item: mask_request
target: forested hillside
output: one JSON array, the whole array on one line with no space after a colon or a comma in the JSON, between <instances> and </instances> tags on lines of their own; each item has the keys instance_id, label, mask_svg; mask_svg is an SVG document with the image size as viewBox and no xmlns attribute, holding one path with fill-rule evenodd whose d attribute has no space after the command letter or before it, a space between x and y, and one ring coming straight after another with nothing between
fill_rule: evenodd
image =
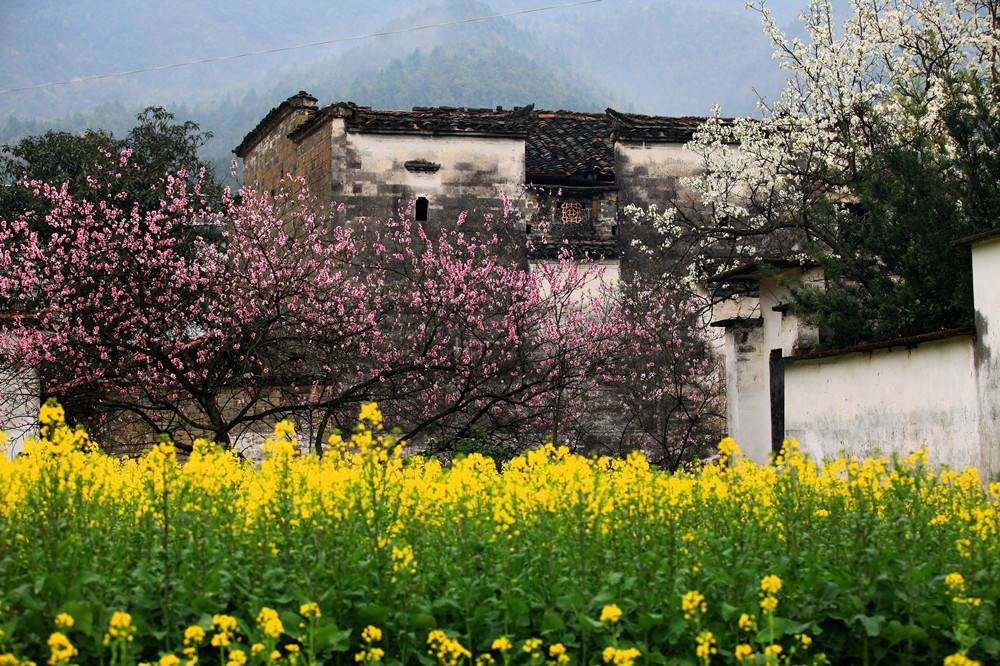
<instances>
[{"instance_id":1,"label":"forested hillside","mask_svg":"<svg viewBox=\"0 0 1000 666\"><path fill-rule=\"evenodd\" d=\"M272 107L299 89L309 90L324 103L340 98L391 109L425 105L514 106L533 102L540 107L600 110L608 106L647 113L705 114L715 102L732 114L753 113L758 93L769 97L778 90L783 75L771 62L770 47L759 28L759 17L728 0L606 0L600 4L424 30L321 47L4 95L0 113L0 142L6 143L53 128L75 131L100 127L122 135L145 105L161 105L215 134L204 150L205 158L222 168L229 163L231 147ZM125 0L77 0L69 13L64 2L42 0L15 12L12 7L0 7L0 88L328 39L449 22L538 6L533 0L382 0L378 2L302 0L293 7L271 3L225 0L208 6L191 0L138 6ZM795 3L786 2L775 8L780 21L792 22Z\"/></svg>"}]
</instances>

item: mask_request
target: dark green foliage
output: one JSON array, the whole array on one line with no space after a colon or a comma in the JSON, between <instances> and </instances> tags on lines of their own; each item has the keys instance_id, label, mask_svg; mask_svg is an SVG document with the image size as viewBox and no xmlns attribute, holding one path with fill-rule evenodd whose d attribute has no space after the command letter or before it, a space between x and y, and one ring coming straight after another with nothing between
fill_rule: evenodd
<instances>
[{"instance_id":1,"label":"dark green foliage","mask_svg":"<svg viewBox=\"0 0 1000 666\"><path fill-rule=\"evenodd\" d=\"M199 156L199 149L212 137L193 122L175 122L173 114L159 107L150 107L138 114L135 125L122 139L102 130L88 130L80 134L56 131L49 131L42 135L24 138L14 145L5 145L0 153L0 218L12 219L25 209L43 213L46 204L15 184L22 178L54 184L67 182L71 191L85 198L95 191L89 179L106 182L107 172L97 168L95 157L102 151L115 154L130 148L133 152L129 167L122 169L124 185L116 187L127 195L129 201L144 210L156 205L160 195L156 186L168 172L175 174L182 169L187 170L189 181L197 180L200 169L205 168L201 192L208 201L218 200L222 189L213 170Z\"/></svg>"}]
</instances>

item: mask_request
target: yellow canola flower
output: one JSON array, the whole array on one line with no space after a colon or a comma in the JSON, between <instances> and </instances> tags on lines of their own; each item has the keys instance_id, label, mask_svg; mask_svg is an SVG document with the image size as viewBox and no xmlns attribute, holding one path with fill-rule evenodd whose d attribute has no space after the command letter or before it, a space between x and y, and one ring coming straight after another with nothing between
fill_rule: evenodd
<instances>
[{"instance_id":1,"label":"yellow canola flower","mask_svg":"<svg viewBox=\"0 0 1000 666\"><path fill-rule=\"evenodd\" d=\"M599 620L602 622L607 622L611 624L615 624L619 621L623 614L620 608L615 604L611 604L603 607L601 611Z\"/></svg>"},{"instance_id":2,"label":"yellow canola flower","mask_svg":"<svg viewBox=\"0 0 1000 666\"><path fill-rule=\"evenodd\" d=\"M512 650L512 644L510 640L505 636L501 636L493 641L491 645L491 649L502 652L506 652Z\"/></svg>"},{"instance_id":3,"label":"yellow canola flower","mask_svg":"<svg viewBox=\"0 0 1000 666\"><path fill-rule=\"evenodd\" d=\"M730 437L722 439L718 446L719 454L725 457L732 457L741 456L742 452L734 439Z\"/></svg>"},{"instance_id":4,"label":"yellow canola flower","mask_svg":"<svg viewBox=\"0 0 1000 666\"><path fill-rule=\"evenodd\" d=\"M49 666L61 666L69 664L72 659L78 654L78 651L64 634L60 632L54 632L48 637L47 644L49 649L50 655L48 662Z\"/></svg>"},{"instance_id":5,"label":"yellow canola flower","mask_svg":"<svg viewBox=\"0 0 1000 666\"><path fill-rule=\"evenodd\" d=\"M549 648L549 657L553 659L556 664L567 664L570 660L566 646L561 643L554 643Z\"/></svg>"},{"instance_id":6,"label":"yellow canola flower","mask_svg":"<svg viewBox=\"0 0 1000 666\"><path fill-rule=\"evenodd\" d=\"M64 423L65 419L65 413L63 407L51 399L40 407L39 414L39 422L44 426L50 426Z\"/></svg>"},{"instance_id":7,"label":"yellow canola flower","mask_svg":"<svg viewBox=\"0 0 1000 666\"><path fill-rule=\"evenodd\" d=\"M700 659L707 662L710 658L710 656L718 652L715 646L716 642L713 632L707 631L701 631L696 638L696 656Z\"/></svg>"},{"instance_id":8,"label":"yellow canola flower","mask_svg":"<svg viewBox=\"0 0 1000 666\"><path fill-rule=\"evenodd\" d=\"M203 628L197 625L191 625L185 629L183 641L185 645L198 645L205 639L205 632Z\"/></svg>"},{"instance_id":9,"label":"yellow canola flower","mask_svg":"<svg viewBox=\"0 0 1000 666\"><path fill-rule=\"evenodd\" d=\"M964 590L965 583L964 578L959 572L954 572L947 575L945 579L946 585L954 591L959 591Z\"/></svg>"},{"instance_id":10,"label":"yellow canola flower","mask_svg":"<svg viewBox=\"0 0 1000 666\"><path fill-rule=\"evenodd\" d=\"M284 627L276 611L267 607L263 607L259 612L256 619L258 627L268 636L272 638L278 638L284 631Z\"/></svg>"},{"instance_id":11,"label":"yellow canola flower","mask_svg":"<svg viewBox=\"0 0 1000 666\"><path fill-rule=\"evenodd\" d=\"M782 586L782 581L777 575L767 575L761 581L761 591L768 594L777 594L780 590Z\"/></svg>"},{"instance_id":12,"label":"yellow canola flower","mask_svg":"<svg viewBox=\"0 0 1000 666\"><path fill-rule=\"evenodd\" d=\"M605 664L613 664L613 666L633 666L635 660L641 656L641 652L635 648L621 649L609 646L603 650L602 657Z\"/></svg>"},{"instance_id":13,"label":"yellow canola flower","mask_svg":"<svg viewBox=\"0 0 1000 666\"><path fill-rule=\"evenodd\" d=\"M704 614L707 610L707 604L703 595L698 590L693 590L686 593L682 596L682 601L681 605L685 620L690 620L698 614Z\"/></svg>"},{"instance_id":14,"label":"yellow canola flower","mask_svg":"<svg viewBox=\"0 0 1000 666\"><path fill-rule=\"evenodd\" d=\"M435 630L429 633L427 641L428 647L428 654L436 658L442 666L457 666L465 659L471 659L471 653L456 640L449 637L441 630Z\"/></svg>"},{"instance_id":15,"label":"yellow canola flower","mask_svg":"<svg viewBox=\"0 0 1000 666\"><path fill-rule=\"evenodd\" d=\"M107 645L115 641L123 640L127 642L132 642L135 634L135 628L132 623L132 617L129 613L121 611L114 611L109 621L108 630L104 637L104 644Z\"/></svg>"},{"instance_id":16,"label":"yellow canola flower","mask_svg":"<svg viewBox=\"0 0 1000 666\"><path fill-rule=\"evenodd\" d=\"M733 459L673 473L659 471L638 453L621 460L588 458L551 444L523 453L501 465L477 453L447 463L431 458L398 456L398 443L374 426L376 412L368 408L351 441L323 456L295 453L293 424L276 425L273 449L262 463L252 463L202 439L186 457L164 442L133 461L96 452L85 433L57 421L58 413L47 414L52 426L25 447L31 454L11 460L0 456L0 527L0 549L24 553L34 534L23 526L37 526L47 510L59 510L75 532L65 536L85 542L98 530L115 529L115 537L142 543L163 532L183 543L231 543L262 559L281 563L289 548L308 547L314 535L356 534L405 589L434 580L438 543L454 549L458 539L481 534L490 553L526 555L526 548L537 548L539 535L555 540L582 539L612 547L673 549L679 571L694 575L721 528L753 531L755 542L781 548L784 535L813 526L832 537L851 527L847 519L861 513L877 522L905 507L941 547L940 593L925 603L954 612L995 603L984 588L981 600L975 582L956 571L967 556L979 561L995 557L1000 517L1000 483L985 488L975 472L921 469L922 461L837 459L818 463L788 445L779 467L755 463L720 445ZM781 570L759 580L759 608L729 622L731 644L746 641L778 608L792 582L780 580ZM184 631L184 659L195 658L208 640L224 656L234 647L245 649L232 616L217 615L211 628L193 626ZM699 591L681 589L680 607L689 620L712 620L692 627L691 642L702 629L724 627ZM493 656L526 660L520 649L524 635L493 641ZM472 661L447 635L433 646L433 659ZM608 629L632 628L617 604L595 608ZM304 624L319 616L319 606L295 603ZM113 629L114 640L125 639L136 630L129 624ZM164 500L169 498L171 515L185 518L164 523ZM559 659L548 646L539 649L546 659ZM797 660L808 640L796 637ZM76 638L57 618L55 630ZM781 508L794 505L797 523ZM255 659L266 660L268 647Z\"/></svg>"},{"instance_id":17,"label":"yellow canola flower","mask_svg":"<svg viewBox=\"0 0 1000 666\"><path fill-rule=\"evenodd\" d=\"M321 612L317 603L313 602L307 602L300 605L299 614L304 617L307 618L317 619L321 617Z\"/></svg>"},{"instance_id":18,"label":"yellow canola flower","mask_svg":"<svg viewBox=\"0 0 1000 666\"><path fill-rule=\"evenodd\" d=\"M225 666L243 666L248 663L248 658L245 652L239 649L234 649L229 652L228 659Z\"/></svg>"},{"instance_id":19,"label":"yellow canola flower","mask_svg":"<svg viewBox=\"0 0 1000 666\"><path fill-rule=\"evenodd\" d=\"M57 628L62 629L68 629L73 627L75 622L73 617L66 613L60 613L55 617L54 622Z\"/></svg>"},{"instance_id":20,"label":"yellow canola flower","mask_svg":"<svg viewBox=\"0 0 1000 666\"><path fill-rule=\"evenodd\" d=\"M956 653L945 658L943 662L943 666L981 666L979 661L971 659L961 653Z\"/></svg>"},{"instance_id":21,"label":"yellow canola flower","mask_svg":"<svg viewBox=\"0 0 1000 666\"><path fill-rule=\"evenodd\" d=\"M753 649L751 645L747 644L738 644L734 650L733 654L737 661L742 663L753 656Z\"/></svg>"},{"instance_id":22,"label":"yellow canola flower","mask_svg":"<svg viewBox=\"0 0 1000 666\"><path fill-rule=\"evenodd\" d=\"M383 416L380 410L377 402L367 402L362 404L359 416L359 420L370 424L375 427L380 428L383 423Z\"/></svg>"},{"instance_id":23,"label":"yellow canola flower","mask_svg":"<svg viewBox=\"0 0 1000 666\"><path fill-rule=\"evenodd\" d=\"M362 632L362 640L366 643L381 641L383 635L381 629L372 625L368 625Z\"/></svg>"}]
</instances>

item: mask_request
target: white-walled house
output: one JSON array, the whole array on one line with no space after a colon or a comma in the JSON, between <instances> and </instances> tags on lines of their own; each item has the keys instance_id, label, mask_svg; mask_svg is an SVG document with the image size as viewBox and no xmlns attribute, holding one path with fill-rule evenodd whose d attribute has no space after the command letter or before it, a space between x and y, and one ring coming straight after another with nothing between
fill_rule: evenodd
<instances>
[{"instance_id":1,"label":"white-walled house","mask_svg":"<svg viewBox=\"0 0 1000 666\"><path fill-rule=\"evenodd\" d=\"M860 457L875 454L908 453L925 446L932 461L953 467L976 466L986 479L1000 478L1000 232L969 239L974 277L975 328L955 329L821 353L811 352L819 334L787 310L790 281L823 281L821 271L795 262L761 262L715 276L715 282L754 282L760 289L751 314L717 320L714 325L725 328L728 431L747 455L763 463L788 438L796 438L803 450L820 459L843 453Z\"/></svg>"}]
</instances>

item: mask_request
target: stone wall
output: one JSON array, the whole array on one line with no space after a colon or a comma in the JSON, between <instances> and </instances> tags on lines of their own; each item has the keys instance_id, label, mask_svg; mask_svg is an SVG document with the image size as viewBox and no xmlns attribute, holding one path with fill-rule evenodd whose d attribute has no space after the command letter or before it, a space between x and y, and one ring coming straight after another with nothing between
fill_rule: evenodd
<instances>
[{"instance_id":1,"label":"stone wall","mask_svg":"<svg viewBox=\"0 0 1000 666\"><path fill-rule=\"evenodd\" d=\"M282 109L260 128L261 136L243 156L244 168L244 185L262 192L276 192L287 175L305 176L316 193L325 193L329 188L323 188L322 183L330 178L323 172L329 172L329 141L324 139L322 130L314 132L302 145L288 138L288 134L301 124L315 112L315 107L308 103L311 97L293 102L289 100L286 108ZM328 137L329 129L325 133Z\"/></svg>"}]
</instances>

